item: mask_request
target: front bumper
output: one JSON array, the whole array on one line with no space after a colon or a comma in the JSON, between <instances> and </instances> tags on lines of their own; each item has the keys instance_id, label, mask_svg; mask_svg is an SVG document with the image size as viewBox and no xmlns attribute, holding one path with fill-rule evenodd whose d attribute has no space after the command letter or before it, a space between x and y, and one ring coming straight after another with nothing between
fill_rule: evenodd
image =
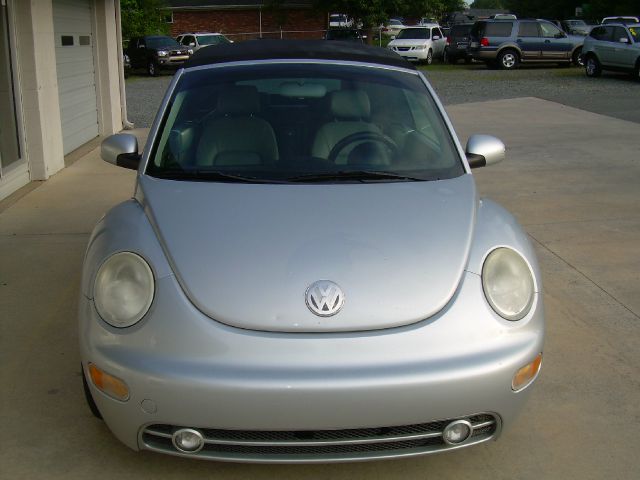
<instances>
[{"instance_id":1,"label":"front bumper","mask_svg":"<svg viewBox=\"0 0 640 480\"><path fill-rule=\"evenodd\" d=\"M167 69L177 69L182 67L189 57L188 54L184 56L172 57L157 57L157 64L160 68Z\"/></svg>"},{"instance_id":2,"label":"front bumper","mask_svg":"<svg viewBox=\"0 0 640 480\"><path fill-rule=\"evenodd\" d=\"M410 61L419 61L426 60L428 55L429 49L428 48L420 50L415 49L403 50L391 50L404 58Z\"/></svg>"},{"instance_id":3,"label":"front bumper","mask_svg":"<svg viewBox=\"0 0 640 480\"><path fill-rule=\"evenodd\" d=\"M291 334L250 331L225 326L201 314L187 300L172 275L158 279L155 301L146 317L136 326L121 330L110 327L99 318L90 299L80 298L80 347L84 369L90 362L125 381L131 393L127 402L114 401L89 383L94 400L113 434L132 449L155 450L170 454L243 462L312 462L347 461L426 454L466 446L498 437L502 428L511 424L528 396L529 388L516 393L510 388L514 373L542 351L544 325L542 307L536 295L535 305L526 319L511 323L496 317L484 300L479 276L467 272L451 303L435 317L406 327L376 331L329 334ZM180 426L216 432L210 438L223 440L222 446L205 449L196 454L181 454L170 444L171 432ZM478 428L477 434L459 446L448 446L428 433L459 417L481 424L493 418L493 424ZM417 442L404 437L392 448L361 447L361 436L349 437L352 431L366 429L369 440L410 430L415 437L416 424L424 435ZM255 440L275 433L277 449ZM350 443L347 449L335 445Z\"/></svg>"}]
</instances>

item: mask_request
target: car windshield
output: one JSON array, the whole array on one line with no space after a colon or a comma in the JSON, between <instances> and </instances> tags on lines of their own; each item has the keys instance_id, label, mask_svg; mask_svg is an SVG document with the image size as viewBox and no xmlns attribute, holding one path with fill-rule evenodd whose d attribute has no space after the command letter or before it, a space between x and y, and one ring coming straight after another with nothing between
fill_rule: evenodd
<instances>
[{"instance_id":1,"label":"car windshield","mask_svg":"<svg viewBox=\"0 0 640 480\"><path fill-rule=\"evenodd\" d=\"M151 48L177 48L182 46L172 38L168 37L148 37L146 40L147 46Z\"/></svg>"},{"instance_id":2,"label":"car windshield","mask_svg":"<svg viewBox=\"0 0 640 480\"><path fill-rule=\"evenodd\" d=\"M464 168L452 137L429 91L417 73L381 68L323 63L266 63L254 65L203 69L184 73L173 92L152 149L146 173L159 178L178 180L262 183L412 181L452 178L464 174Z\"/></svg>"},{"instance_id":3,"label":"car windshield","mask_svg":"<svg viewBox=\"0 0 640 480\"><path fill-rule=\"evenodd\" d=\"M629 31L635 43L639 43L640 41L640 27L628 27L629 29Z\"/></svg>"},{"instance_id":4,"label":"car windshield","mask_svg":"<svg viewBox=\"0 0 640 480\"><path fill-rule=\"evenodd\" d=\"M225 36L221 35L198 35L198 41L200 45L217 45L231 43Z\"/></svg>"},{"instance_id":5,"label":"car windshield","mask_svg":"<svg viewBox=\"0 0 640 480\"><path fill-rule=\"evenodd\" d=\"M567 24L573 26L586 26L586 24L584 21L580 20L571 20L567 21Z\"/></svg>"},{"instance_id":6,"label":"car windshield","mask_svg":"<svg viewBox=\"0 0 640 480\"><path fill-rule=\"evenodd\" d=\"M399 33L397 37L399 39L430 39L430 29L426 28L406 28Z\"/></svg>"}]
</instances>

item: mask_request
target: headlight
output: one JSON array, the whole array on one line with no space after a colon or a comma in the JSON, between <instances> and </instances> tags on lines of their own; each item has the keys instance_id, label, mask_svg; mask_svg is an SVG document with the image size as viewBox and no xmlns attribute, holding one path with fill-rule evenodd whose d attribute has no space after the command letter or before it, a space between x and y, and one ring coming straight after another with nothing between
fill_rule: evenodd
<instances>
[{"instance_id":1,"label":"headlight","mask_svg":"<svg viewBox=\"0 0 640 480\"><path fill-rule=\"evenodd\" d=\"M99 269L94 284L94 300L96 308L101 318L112 326L120 328L130 327L142 319L148 310L153 300L155 287L154 278L151 268L143 258L136 254L129 252L121 252L113 255L106 260Z\"/></svg>"},{"instance_id":2,"label":"headlight","mask_svg":"<svg viewBox=\"0 0 640 480\"><path fill-rule=\"evenodd\" d=\"M534 295L534 284L532 272L527 263L520 254L508 248L497 248L488 255L484 263L482 271L482 283L485 296L491 306L499 315L508 320L519 320L526 316L532 306Z\"/></svg>"},{"instance_id":3,"label":"headlight","mask_svg":"<svg viewBox=\"0 0 640 480\"><path fill-rule=\"evenodd\" d=\"M422 45L418 46L416 46L415 49L418 50L425 50L426 48L426 46Z\"/></svg>"},{"instance_id":4,"label":"headlight","mask_svg":"<svg viewBox=\"0 0 640 480\"><path fill-rule=\"evenodd\" d=\"M169 52L161 50L157 52L157 55L161 57L167 56Z\"/></svg>"}]
</instances>

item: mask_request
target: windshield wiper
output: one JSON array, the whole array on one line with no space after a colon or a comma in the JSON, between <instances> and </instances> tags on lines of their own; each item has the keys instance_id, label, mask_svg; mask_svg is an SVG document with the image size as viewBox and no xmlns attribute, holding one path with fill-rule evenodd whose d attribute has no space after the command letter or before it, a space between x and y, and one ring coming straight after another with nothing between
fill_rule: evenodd
<instances>
[{"instance_id":1,"label":"windshield wiper","mask_svg":"<svg viewBox=\"0 0 640 480\"><path fill-rule=\"evenodd\" d=\"M288 182L319 182L337 180L359 181L363 182L370 181L388 180L407 181L423 181L427 179L421 178L390 172L362 170L364 171L341 171L302 175L288 178Z\"/></svg>"},{"instance_id":2,"label":"windshield wiper","mask_svg":"<svg viewBox=\"0 0 640 480\"><path fill-rule=\"evenodd\" d=\"M240 175L223 173L218 171L200 170L179 170L166 170L158 172L154 172L152 175L157 178L173 180L186 180L191 181L214 182L245 183L285 183L278 180L265 179L249 176L244 176Z\"/></svg>"}]
</instances>

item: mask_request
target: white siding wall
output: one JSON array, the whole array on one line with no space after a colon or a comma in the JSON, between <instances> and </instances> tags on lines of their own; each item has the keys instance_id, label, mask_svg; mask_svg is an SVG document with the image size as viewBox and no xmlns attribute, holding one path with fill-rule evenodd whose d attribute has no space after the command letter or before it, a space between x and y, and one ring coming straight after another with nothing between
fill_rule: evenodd
<instances>
[{"instance_id":1,"label":"white siding wall","mask_svg":"<svg viewBox=\"0 0 640 480\"><path fill-rule=\"evenodd\" d=\"M53 0L54 35L56 55L57 77L63 137L63 149L66 154L99 135L94 59L94 37L92 29L93 0ZM63 39L65 40L73 45L63 45Z\"/></svg>"}]
</instances>

